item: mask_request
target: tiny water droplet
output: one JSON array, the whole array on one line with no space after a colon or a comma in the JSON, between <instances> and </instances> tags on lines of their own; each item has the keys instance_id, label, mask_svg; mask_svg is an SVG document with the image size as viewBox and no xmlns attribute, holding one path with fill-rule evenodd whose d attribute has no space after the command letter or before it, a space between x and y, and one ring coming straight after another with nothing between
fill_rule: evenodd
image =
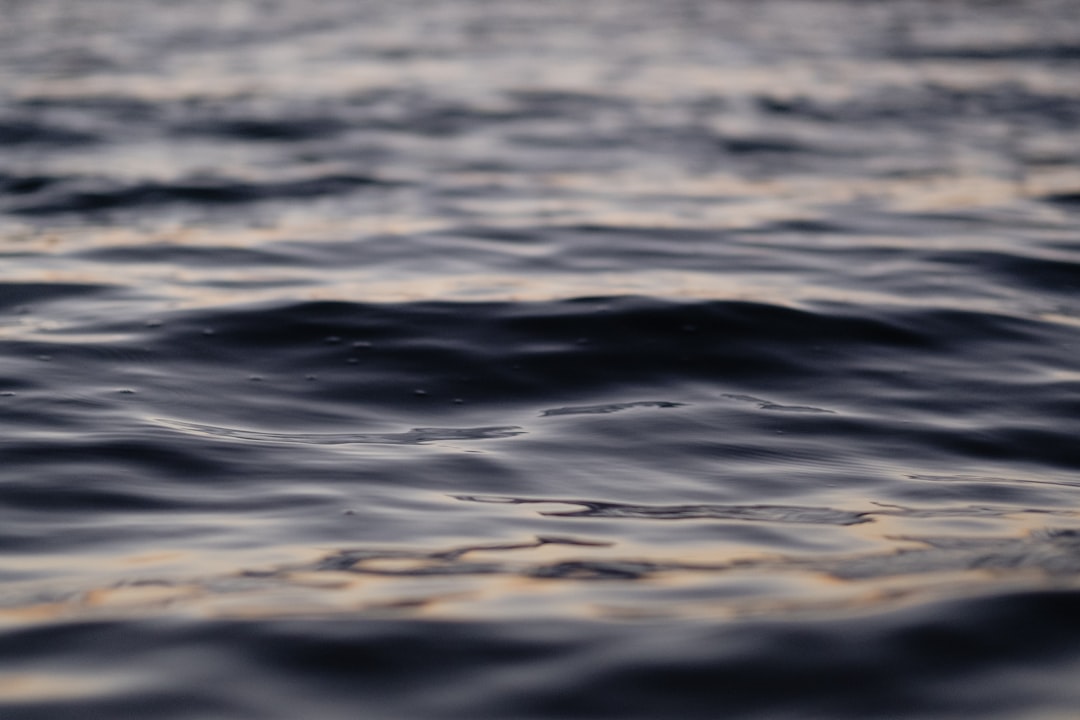
<instances>
[{"instance_id":1,"label":"tiny water droplet","mask_svg":"<svg viewBox=\"0 0 1080 720\"><path fill-rule=\"evenodd\" d=\"M338 336L327 336L324 340L325 343L330 344L336 344L341 342L342 338Z\"/></svg>"},{"instance_id":2,"label":"tiny water droplet","mask_svg":"<svg viewBox=\"0 0 1080 720\"><path fill-rule=\"evenodd\" d=\"M37 360L47 362L53 360L52 356L42 354L44 355L38 355L36 358Z\"/></svg>"},{"instance_id":3,"label":"tiny water droplet","mask_svg":"<svg viewBox=\"0 0 1080 720\"><path fill-rule=\"evenodd\" d=\"M463 404L464 400L461 398L454 398L452 402L454 403L452 404Z\"/></svg>"},{"instance_id":4,"label":"tiny water droplet","mask_svg":"<svg viewBox=\"0 0 1080 720\"><path fill-rule=\"evenodd\" d=\"M145 323L145 327L157 328L162 326L163 322L159 320L150 320Z\"/></svg>"},{"instance_id":5,"label":"tiny water droplet","mask_svg":"<svg viewBox=\"0 0 1080 720\"><path fill-rule=\"evenodd\" d=\"M352 357L349 358L348 357L346 363L351 364L356 364L359 362L358 358Z\"/></svg>"},{"instance_id":6,"label":"tiny water droplet","mask_svg":"<svg viewBox=\"0 0 1080 720\"><path fill-rule=\"evenodd\" d=\"M306 375L304 380L310 381L314 381L318 379L316 375Z\"/></svg>"},{"instance_id":7,"label":"tiny water droplet","mask_svg":"<svg viewBox=\"0 0 1080 720\"><path fill-rule=\"evenodd\" d=\"M351 343L351 347L356 348L368 348L372 347L372 343L368 341L356 341Z\"/></svg>"},{"instance_id":8,"label":"tiny water droplet","mask_svg":"<svg viewBox=\"0 0 1080 720\"><path fill-rule=\"evenodd\" d=\"M210 336L215 335L215 330L214 330L210 328L205 328L201 331L204 336Z\"/></svg>"},{"instance_id":9,"label":"tiny water droplet","mask_svg":"<svg viewBox=\"0 0 1080 720\"><path fill-rule=\"evenodd\" d=\"M261 376L257 375L251 375L248 379L253 382L260 382L264 380L265 379Z\"/></svg>"},{"instance_id":10,"label":"tiny water droplet","mask_svg":"<svg viewBox=\"0 0 1080 720\"><path fill-rule=\"evenodd\" d=\"M414 390L414 395L421 396L427 396L428 394L427 390L421 389L418 389Z\"/></svg>"},{"instance_id":11,"label":"tiny water droplet","mask_svg":"<svg viewBox=\"0 0 1080 720\"><path fill-rule=\"evenodd\" d=\"M3 391L5 392L0 392L0 396L7 397L12 397L16 396L16 393L9 391Z\"/></svg>"},{"instance_id":12,"label":"tiny water droplet","mask_svg":"<svg viewBox=\"0 0 1080 720\"><path fill-rule=\"evenodd\" d=\"M136 391L133 389L127 388L124 388L117 390L117 393L122 394L136 394Z\"/></svg>"}]
</instances>

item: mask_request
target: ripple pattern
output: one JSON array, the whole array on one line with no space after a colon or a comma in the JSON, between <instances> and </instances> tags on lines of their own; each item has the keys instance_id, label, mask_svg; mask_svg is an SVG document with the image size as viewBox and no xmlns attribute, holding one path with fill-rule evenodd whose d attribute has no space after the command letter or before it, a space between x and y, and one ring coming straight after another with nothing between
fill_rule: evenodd
<instances>
[{"instance_id":1,"label":"ripple pattern","mask_svg":"<svg viewBox=\"0 0 1080 720\"><path fill-rule=\"evenodd\" d=\"M1073 0L879 0L590 0L313 0L297 4L259 0L0 0L0 719L148 720L746 718L1059 720L1076 716L1080 585L1080 303L1080 20Z\"/></svg>"}]
</instances>

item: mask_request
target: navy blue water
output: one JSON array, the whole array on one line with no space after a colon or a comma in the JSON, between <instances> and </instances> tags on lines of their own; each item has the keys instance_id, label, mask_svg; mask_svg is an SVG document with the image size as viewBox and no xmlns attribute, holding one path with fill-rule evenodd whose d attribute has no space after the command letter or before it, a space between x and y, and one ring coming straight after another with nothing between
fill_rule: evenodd
<instances>
[{"instance_id":1,"label":"navy blue water","mask_svg":"<svg viewBox=\"0 0 1080 720\"><path fill-rule=\"evenodd\" d=\"M1075 718L1080 712L1080 22L1074 1L521 1L0 0L0 718L342 719L347 718Z\"/></svg>"}]
</instances>

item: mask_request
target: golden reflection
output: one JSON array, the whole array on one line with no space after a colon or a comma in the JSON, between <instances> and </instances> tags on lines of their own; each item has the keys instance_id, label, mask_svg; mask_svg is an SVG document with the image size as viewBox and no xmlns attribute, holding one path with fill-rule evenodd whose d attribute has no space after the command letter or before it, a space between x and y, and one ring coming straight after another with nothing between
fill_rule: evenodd
<instances>
[{"instance_id":1,"label":"golden reflection","mask_svg":"<svg viewBox=\"0 0 1080 720\"><path fill-rule=\"evenodd\" d=\"M0 702L21 703L46 702L84 698L89 698L118 690L124 682L117 679L52 672L46 673L0 673Z\"/></svg>"},{"instance_id":2,"label":"golden reflection","mask_svg":"<svg viewBox=\"0 0 1080 720\"><path fill-rule=\"evenodd\" d=\"M197 597L205 591L196 585L145 584L93 589L83 594L80 600L81 607L88 609L106 608L112 611L121 611L126 608L143 610L159 607L164 608L176 602Z\"/></svg>"},{"instance_id":3,"label":"golden reflection","mask_svg":"<svg viewBox=\"0 0 1080 720\"><path fill-rule=\"evenodd\" d=\"M870 611L891 605L1015 588L1080 587L1080 578L1055 571L1055 557L1068 551L1068 526L1080 532L1080 519L1054 515L1053 530L1046 530L1047 516L1019 511L969 520L874 515L875 522L827 529L838 534L835 552L770 552L752 543L650 545L620 542L510 540L504 543L468 544L428 551L401 546L391 549L329 552L308 547L277 547L239 553L164 553L98 558L93 563L68 558L66 571L55 563L50 576L67 575L65 598L39 601L57 581L14 583L6 607L0 608L0 624L21 625L76 619L172 615L235 618L401 614L437 618L589 617L624 620L661 617L699 619Z\"/></svg>"},{"instance_id":4,"label":"golden reflection","mask_svg":"<svg viewBox=\"0 0 1080 720\"><path fill-rule=\"evenodd\" d=\"M50 603L37 603L25 605L19 605L8 607L0 607L0 626L47 623L65 619L72 615L72 606L62 602L52 602Z\"/></svg>"}]
</instances>

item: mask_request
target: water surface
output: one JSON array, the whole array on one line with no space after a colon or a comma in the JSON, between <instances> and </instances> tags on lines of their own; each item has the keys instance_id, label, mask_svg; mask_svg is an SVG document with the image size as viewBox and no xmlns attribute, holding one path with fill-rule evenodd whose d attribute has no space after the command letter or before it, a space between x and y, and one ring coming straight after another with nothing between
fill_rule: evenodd
<instances>
[{"instance_id":1,"label":"water surface","mask_svg":"<svg viewBox=\"0 0 1080 720\"><path fill-rule=\"evenodd\" d=\"M1069 718L1078 710L1080 548L1080 368L1080 24L1068 0L969 2L814 0L540 3L494 0L382 2L0 2L0 624L0 714L5 718L826 718Z\"/></svg>"}]
</instances>

